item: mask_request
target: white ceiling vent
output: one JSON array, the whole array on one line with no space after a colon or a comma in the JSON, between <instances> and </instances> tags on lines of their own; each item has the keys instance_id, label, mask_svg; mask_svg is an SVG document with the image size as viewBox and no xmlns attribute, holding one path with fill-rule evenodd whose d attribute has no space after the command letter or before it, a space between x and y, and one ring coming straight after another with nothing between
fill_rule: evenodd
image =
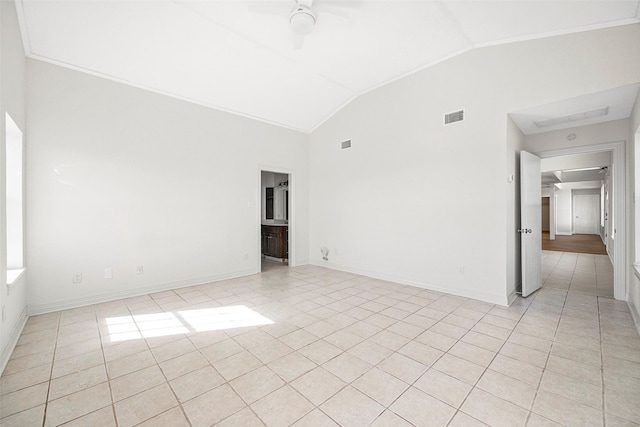
<instances>
[{"instance_id":1,"label":"white ceiling vent","mask_svg":"<svg viewBox=\"0 0 640 427\"><path fill-rule=\"evenodd\" d=\"M343 141L341 144L341 149L346 149L351 147L351 140L346 140L348 141Z\"/></svg>"},{"instance_id":2,"label":"white ceiling vent","mask_svg":"<svg viewBox=\"0 0 640 427\"><path fill-rule=\"evenodd\" d=\"M464 110L460 110L455 112L445 114L444 119L444 124L447 125L452 123L459 122L464 120Z\"/></svg>"},{"instance_id":3,"label":"white ceiling vent","mask_svg":"<svg viewBox=\"0 0 640 427\"><path fill-rule=\"evenodd\" d=\"M607 115L609 112L609 106L597 109L573 114L565 116L557 117L539 121L534 121L535 127L541 128L559 125L567 123L589 119Z\"/></svg>"}]
</instances>

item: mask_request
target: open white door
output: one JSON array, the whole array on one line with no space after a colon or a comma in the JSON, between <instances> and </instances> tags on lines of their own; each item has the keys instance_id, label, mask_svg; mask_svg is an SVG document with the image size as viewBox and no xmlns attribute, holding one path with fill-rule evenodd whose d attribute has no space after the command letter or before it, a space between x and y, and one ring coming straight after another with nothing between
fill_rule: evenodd
<instances>
[{"instance_id":1,"label":"open white door","mask_svg":"<svg viewBox=\"0 0 640 427\"><path fill-rule=\"evenodd\" d=\"M521 226L518 231L521 235L522 281L522 296L526 297L540 288L542 284L541 274L541 177L540 158L525 151L521 151L520 155L521 215Z\"/></svg>"}]
</instances>

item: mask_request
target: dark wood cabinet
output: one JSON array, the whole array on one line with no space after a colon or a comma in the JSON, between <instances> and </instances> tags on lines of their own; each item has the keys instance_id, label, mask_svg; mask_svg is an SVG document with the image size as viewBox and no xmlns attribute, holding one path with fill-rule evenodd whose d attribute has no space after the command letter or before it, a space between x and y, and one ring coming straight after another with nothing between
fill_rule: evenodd
<instances>
[{"instance_id":1,"label":"dark wood cabinet","mask_svg":"<svg viewBox=\"0 0 640 427\"><path fill-rule=\"evenodd\" d=\"M278 226L262 225L262 255L279 258L284 262L288 257L288 226Z\"/></svg>"}]
</instances>

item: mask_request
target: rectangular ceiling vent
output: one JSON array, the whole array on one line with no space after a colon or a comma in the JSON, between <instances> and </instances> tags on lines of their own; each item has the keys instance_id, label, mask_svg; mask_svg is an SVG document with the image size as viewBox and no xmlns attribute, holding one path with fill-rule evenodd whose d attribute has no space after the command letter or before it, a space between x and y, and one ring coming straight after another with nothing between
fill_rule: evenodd
<instances>
[{"instance_id":1,"label":"rectangular ceiling vent","mask_svg":"<svg viewBox=\"0 0 640 427\"><path fill-rule=\"evenodd\" d=\"M607 115L609 111L609 106L593 110L576 113L570 115L557 117L539 121L534 121L535 127L542 128L559 125L576 121L580 121L603 116Z\"/></svg>"},{"instance_id":2,"label":"rectangular ceiling vent","mask_svg":"<svg viewBox=\"0 0 640 427\"><path fill-rule=\"evenodd\" d=\"M351 147L351 140L346 140L348 141L343 141L341 144L341 149L346 149Z\"/></svg>"},{"instance_id":3,"label":"rectangular ceiling vent","mask_svg":"<svg viewBox=\"0 0 640 427\"><path fill-rule=\"evenodd\" d=\"M445 114L444 119L444 124L447 125L452 123L459 122L464 120L464 110L460 110L455 112Z\"/></svg>"}]
</instances>

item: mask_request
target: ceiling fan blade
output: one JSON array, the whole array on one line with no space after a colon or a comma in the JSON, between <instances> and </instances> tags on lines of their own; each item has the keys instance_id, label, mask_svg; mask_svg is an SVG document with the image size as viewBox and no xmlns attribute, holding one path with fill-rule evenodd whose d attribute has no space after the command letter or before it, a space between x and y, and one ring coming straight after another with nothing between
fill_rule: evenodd
<instances>
[{"instance_id":1,"label":"ceiling fan blade","mask_svg":"<svg viewBox=\"0 0 640 427\"><path fill-rule=\"evenodd\" d=\"M293 46L294 50L299 50L303 48L304 46L304 41L305 37L303 35L297 34L294 33L292 37Z\"/></svg>"},{"instance_id":2,"label":"ceiling fan blade","mask_svg":"<svg viewBox=\"0 0 640 427\"><path fill-rule=\"evenodd\" d=\"M286 16L288 9L289 11L288 5L284 6L282 3L261 1L252 1L247 4L247 8L248 12L258 14L265 14L281 16Z\"/></svg>"},{"instance_id":3,"label":"ceiling fan blade","mask_svg":"<svg viewBox=\"0 0 640 427\"><path fill-rule=\"evenodd\" d=\"M341 26L351 26L355 19L353 11L361 6L361 1L334 1L326 0L317 2L315 8L319 17L330 15L334 24Z\"/></svg>"}]
</instances>

